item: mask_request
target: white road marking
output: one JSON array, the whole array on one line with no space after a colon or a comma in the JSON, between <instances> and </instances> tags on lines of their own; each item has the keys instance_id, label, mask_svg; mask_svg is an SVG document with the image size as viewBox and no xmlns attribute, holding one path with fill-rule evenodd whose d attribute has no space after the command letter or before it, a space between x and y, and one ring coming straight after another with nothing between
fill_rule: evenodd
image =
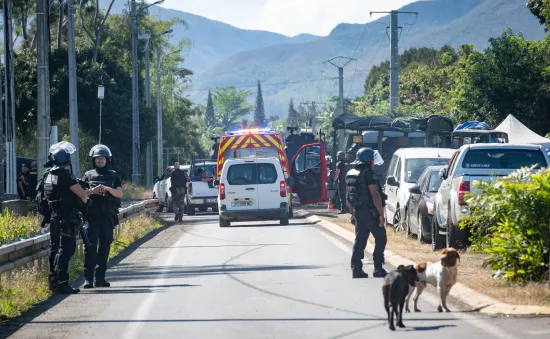
<instances>
[{"instance_id":1,"label":"white road marking","mask_svg":"<svg viewBox=\"0 0 550 339\"><path fill-rule=\"evenodd\" d=\"M516 337L494 326L493 326L483 319L469 314L460 313L456 312L449 313L454 317L458 318L467 323L497 338L502 339L516 339ZM353 250L348 246L344 245L341 241L337 239L332 235L325 232L320 231L320 234L337 247L346 253L351 256ZM426 290L422 295L422 298L434 306L434 310L439 303L437 296L436 296Z\"/></svg>"},{"instance_id":2,"label":"white road marking","mask_svg":"<svg viewBox=\"0 0 550 339\"><path fill-rule=\"evenodd\" d=\"M140 332L143 326L143 322L142 321L146 319L154 303L158 293L150 293L140 304L132 317L132 321L126 327L121 338L124 339L133 339L138 338ZM158 258L166 258L162 264L162 267L169 268L167 267L172 266L175 260L178 249L182 244L184 238L183 235L173 247L166 250L168 255L161 254ZM153 282L153 286L160 286L165 284L165 279L166 275L163 271ZM152 266L157 263L153 263L149 266Z\"/></svg>"}]
</instances>

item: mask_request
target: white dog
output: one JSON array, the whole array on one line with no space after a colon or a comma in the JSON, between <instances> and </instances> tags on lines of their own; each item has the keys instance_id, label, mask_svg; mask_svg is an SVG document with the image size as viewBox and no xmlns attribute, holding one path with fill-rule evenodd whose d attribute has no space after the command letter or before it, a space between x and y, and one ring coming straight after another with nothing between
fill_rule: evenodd
<instances>
[{"instance_id":1,"label":"white dog","mask_svg":"<svg viewBox=\"0 0 550 339\"><path fill-rule=\"evenodd\" d=\"M440 297L440 303L438 307L438 312L450 312L446 304L446 299L451 289L457 281L458 271L458 261L460 261L460 256L456 249L452 248L447 248L442 251L442 256L439 262L417 264L415 267L417 270L420 282L415 289L410 289L410 290L406 298L406 312L410 312L409 305L409 300L413 292L416 291L415 295L413 299L415 312L420 312L417 306L418 299L428 283L436 287Z\"/></svg>"}]
</instances>

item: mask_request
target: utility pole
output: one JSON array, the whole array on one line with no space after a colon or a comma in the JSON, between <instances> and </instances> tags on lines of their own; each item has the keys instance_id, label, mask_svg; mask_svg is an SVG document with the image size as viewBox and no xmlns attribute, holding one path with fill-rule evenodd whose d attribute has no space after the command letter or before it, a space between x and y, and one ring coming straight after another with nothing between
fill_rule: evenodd
<instances>
[{"instance_id":1,"label":"utility pole","mask_svg":"<svg viewBox=\"0 0 550 339\"><path fill-rule=\"evenodd\" d=\"M152 141L148 141L150 142L147 142L146 163L146 187L148 188L152 187L152 182L153 176L152 171L153 173L153 163L152 165L153 159L153 154Z\"/></svg>"},{"instance_id":2,"label":"utility pole","mask_svg":"<svg viewBox=\"0 0 550 339\"><path fill-rule=\"evenodd\" d=\"M163 173L164 169L163 162L163 127L162 110L161 87L161 50L160 46L157 50L157 156L158 160L157 165L157 175L159 176Z\"/></svg>"},{"instance_id":3,"label":"utility pole","mask_svg":"<svg viewBox=\"0 0 550 339\"><path fill-rule=\"evenodd\" d=\"M38 177L41 178L44 172L43 164L46 163L49 149L50 139L50 85L49 62L50 45L48 17L49 11L48 0L37 0L37 92L37 110L38 142Z\"/></svg>"},{"instance_id":4,"label":"utility pole","mask_svg":"<svg viewBox=\"0 0 550 339\"><path fill-rule=\"evenodd\" d=\"M5 163L4 160L4 154L3 150L0 150L0 201L3 201L5 192L4 168L3 164ZM3 139L4 135L3 120L3 109L1 101L1 99L3 96L3 86L1 85L2 73L2 66L0 61L0 140L2 140L1 144L3 149Z\"/></svg>"},{"instance_id":5,"label":"utility pole","mask_svg":"<svg viewBox=\"0 0 550 339\"><path fill-rule=\"evenodd\" d=\"M149 109L151 107L150 92L150 50L151 34L149 33L143 33L138 35L138 40L146 40L145 52L146 70L145 74L146 78L145 84L146 88L146 105Z\"/></svg>"},{"instance_id":6,"label":"utility pole","mask_svg":"<svg viewBox=\"0 0 550 339\"><path fill-rule=\"evenodd\" d=\"M375 13L380 14L390 14L390 43L391 47L390 68L390 116L393 116L397 111L399 103L398 89L399 83L399 44L399 29L401 29L398 24L398 14L413 14L418 16L418 12L409 12L391 11L389 12L370 12L371 15Z\"/></svg>"},{"instance_id":7,"label":"utility pole","mask_svg":"<svg viewBox=\"0 0 550 339\"><path fill-rule=\"evenodd\" d=\"M78 114L77 87L76 57L75 42L75 36L74 17L75 11L74 0L68 0L67 4L68 10L68 58L69 92L69 113L70 135L70 142L75 146L76 150L72 157L72 172L76 177L80 177L79 157Z\"/></svg>"},{"instance_id":8,"label":"utility pole","mask_svg":"<svg viewBox=\"0 0 550 339\"><path fill-rule=\"evenodd\" d=\"M339 72L339 110L340 114L345 114L344 101L344 84L343 80L344 68L352 61L356 61L356 59L345 57L339 56L324 62L329 63L338 68ZM345 130L339 130L339 148L342 149L345 145ZM334 61L338 59L338 63Z\"/></svg>"},{"instance_id":9,"label":"utility pole","mask_svg":"<svg viewBox=\"0 0 550 339\"><path fill-rule=\"evenodd\" d=\"M141 175L139 170L140 150L140 138L139 115L139 110L138 69L137 61L138 57L138 45L137 22L136 0L131 0L131 21L132 43L132 119L132 165L133 169L132 180L135 185L140 186L141 184Z\"/></svg>"},{"instance_id":10,"label":"utility pole","mask_svg":"<svg viewBox=\"0 0 550 339\"><path fill-rule=\"evenodd\" d=\"M6 193L12 196L17 194L16 177L17 173L16 158L15 111L15 97L14 74L13 28L12 18L13 4L12 0L4 0L4 25L5 59L5 123L6 129L5 133L6 147Z\"/></svg>"}]
</instances>

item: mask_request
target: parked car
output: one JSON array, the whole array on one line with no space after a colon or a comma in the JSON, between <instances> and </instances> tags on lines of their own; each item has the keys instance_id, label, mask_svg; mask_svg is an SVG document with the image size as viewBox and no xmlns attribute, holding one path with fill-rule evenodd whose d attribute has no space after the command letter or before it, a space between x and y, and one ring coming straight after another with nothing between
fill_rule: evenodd
<instances>
[{"instance_id":1,"label":"parked car","mask_svg":"<svg viewBox=\"0 0 550 339\"><path fill-rule=\"evenodd\" d=\"M223 166L220 179L215 181L215 185L219 187L219 198L218 203L219 207L220 227L229 227L232 221L279 220L281 225L289 225L290 210L288 185L292 186L293 178L285 179L281 163L277 158L244 158L226 160Z\"/></svg>"},{"instance_id":2,"label":"parked car","mask_svg":"<svg viewBox=\"0 0 550 339\"><path fill-rule=\"evenodd\" d=\"M156 180L153 191L153 198L159 200L159 207L158 211L161 212L166 206L166 213L173 213L172 202L172 195L170 190L171 184L171 175L174 169L173 165L166 168L166 169L161 176L156 178ZM185 171L189 171L190 165L180 165L180 169Z\"/></svg>"},{"instance_id":3,"label":"parked car","mask_svg":"<svg viewBox=\"0 0 550 339\"><path fill-rule=\"evenodd\" d=\"M434 213L434 209L435 197L442 182L442 180L439 174L440 170L447 166L430 166L425 169L420 176L416 184L409 189L410 195L408 203L406 207L407 215L404 221L406 223L405 228L408 236L415 234L418 242L427 242L431 240L431 234L432 220Z\"/></svg>"},{"instance_id":4,"label":"parked car","mask_svg":"<svg viewBox=\"0 0 550 339\"><path fill-rule=\"evenodd\" d=\"M538 169L550 165L550 158L541 146L521 144L472 144L463 146L454 153L447 167L441 170L440 174L443 181L436 196L435 221L432 239L432 248L438 249L444 246L449 247L465 247L467 239L466 231L460 229L459 225L470 212L465 197L467 193L475 194L479 192L474 183L478 181L490 180L499 177L506 176L523 167L530 167L536 165Z\"/></svg>"},{"instance_id":5,"label":"parked car","mask_svg":"<svg viewBox=\"0 0 550 339\"><path fill-rule=\"evenodd\" d=\"M188 188L186 197L184 210L187 215L194 215L198 207L200 212L205 212L211 207L213 212L218 212L218 189L213 184L213 177L216 170L216 162L209 160L195 160L189 169L189 176L191 180L187 185Z\"/></svg>"},{"instance_id":6,"label":"parked car","mask_svg":"<svg viewBox=\"0 0 550 339\"><path fill-rule=\"evenodd\" d=\"M398 229L402 229L404 225L402 222L403 218L407 216L407 205L410 195L409 189L415 185L422 172L429 166L446 165L455 151L456 150L444 148L403 148L396 151L393 156L388 169L384 190L387 197L385 209L385 214L386 222Z\"/></svg>"}]
</instances>

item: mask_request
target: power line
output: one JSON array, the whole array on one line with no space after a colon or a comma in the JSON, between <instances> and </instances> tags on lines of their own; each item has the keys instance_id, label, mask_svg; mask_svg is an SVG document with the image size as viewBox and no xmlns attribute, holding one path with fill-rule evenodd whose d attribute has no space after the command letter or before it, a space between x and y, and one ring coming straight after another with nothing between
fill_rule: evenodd
<instances>
[{"instance_id":1,"label":"power line","mask_svg":"<svg viewBox=\"0 0 550 339\"><path fill-rule=\"evenodd\" d=\"M365 73L369 72L369 68L374 61L380 50L382 45L382 44L387 36L384 34L379 44L378 43L378 47L373 56L367 65L367 67L363 70L359 70L360 72ZM351 91L355 77L355 73L357 70L357 62L356 64L356 70L353 77L349 87L347 96L349 97L349 95Z\"/></svg>"},{"instance_id":2,"label":"power line","mask_svg":"<svg viewBox=\"0 0 550 339\"><path fill-rule=\"evenodd\" d=\"M274 83L262 83L262 87L267 86L271 86L286 85L304 83L311 83L325 81L339 79L337 78L326 78L328 79L320 78L322 79L306 80L294 81L290 81ZM233 86L237 89L250 88L256 88L258 84L253 84L255 85L251 85ZM196 92L207 91L211 89L209 88L205 88L201 89L193 89L185 90L185 92Z\"/></svg>"}]
</instances>

